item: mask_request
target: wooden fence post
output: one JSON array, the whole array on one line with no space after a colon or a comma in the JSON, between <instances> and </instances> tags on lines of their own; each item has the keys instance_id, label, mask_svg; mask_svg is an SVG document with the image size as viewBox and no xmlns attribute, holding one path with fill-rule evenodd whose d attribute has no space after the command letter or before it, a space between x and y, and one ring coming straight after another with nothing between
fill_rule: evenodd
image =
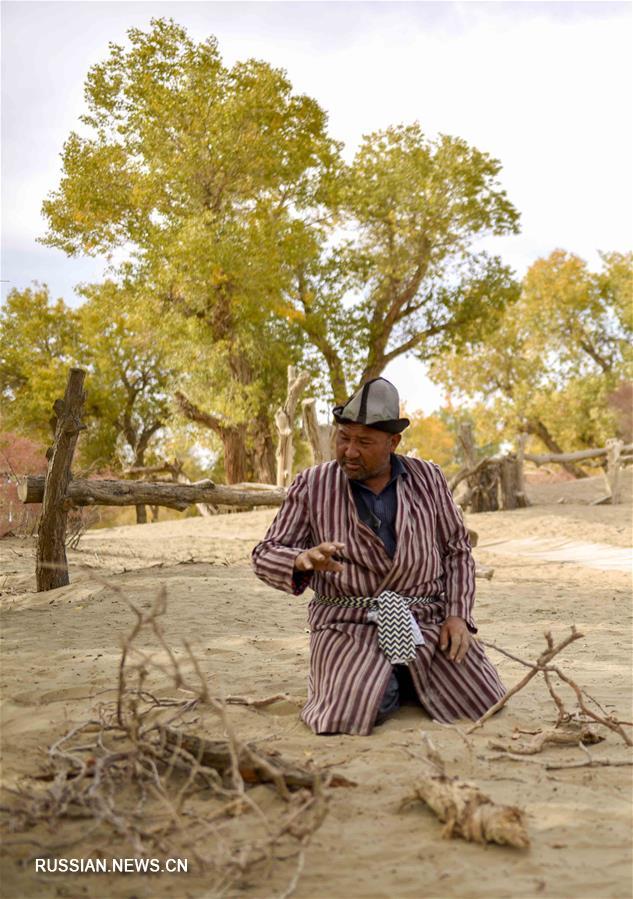
<instances>
[{"instance_id":1,"label":"wooden fence post","mask_svg":"<svg viewBox=\"0 0 633 899\"><path fill-rule=\"evenodd\" d=\"M525 486L524 466L525 450L526 445L529 435L525 432L520 432L517 438L517 453L516 451L517 466L516 470L517 474L516 479L517 484L516 488L517 492L517 496L519 503L526 507L530 505Z\"/></svg>"},{"instance_id":2,"label":"wooden fence post","mask_svg":"<svg viewBox=\"0 0 633 899\"><path fill-rule=\"evenodd\" d=\"M607 452L607 470L606 475L611 504L620 504L622 501L622 467L621 457L624 446L624 441L617 438L612 438L607 440L605 445Z\"/></svg>"},{"instance_id":3,"label":"wooden fence post","mask_svg":"<svg viewBox=\"0 0 633 899\"><path fill-rule=\"evenodd\" d=\"M54 442L47 455L49 462L45 482L41 516L38 530L36 560L36 582L38 591L44 591L67 585L69 580L65 543L68 508L66 494L71 475L72 458L80 431L86 427L80 422L84 399L83 385L86 371L73 367L69 374L64 400L56 400L53 408L57 417Z\"/></svg>"}]
</instances>

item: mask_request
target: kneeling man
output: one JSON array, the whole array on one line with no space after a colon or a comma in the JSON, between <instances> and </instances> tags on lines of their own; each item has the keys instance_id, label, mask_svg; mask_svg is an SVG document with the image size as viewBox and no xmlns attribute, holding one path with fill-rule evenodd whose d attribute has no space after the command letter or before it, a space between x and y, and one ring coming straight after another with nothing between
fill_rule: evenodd
<instances>
[{"instance_id":1,"label":"kneeling man","mask_svg":"<svg viewBox=\"0 0 633 899\"><path fill-rule=\"evenodd\" d=\"M458 718L476 719L504 695L504 687L480 644L470 636L478 630L474 624L475 568L469 536L441 469L434 463L394 453L409 420L399 417L399 398L395 387L382 377L368 382L347 403L332 410L336 424L336 460L311 467L297 475L276 518L251 555L256 576L273 587L299 596L309 585L315 592L308 608L311 654L307 700L300 717L317 733L367 734L398 706L398 692L404 676L410 677L418 701L431 717L446 723Z\"/></svg>"}]
</instances>

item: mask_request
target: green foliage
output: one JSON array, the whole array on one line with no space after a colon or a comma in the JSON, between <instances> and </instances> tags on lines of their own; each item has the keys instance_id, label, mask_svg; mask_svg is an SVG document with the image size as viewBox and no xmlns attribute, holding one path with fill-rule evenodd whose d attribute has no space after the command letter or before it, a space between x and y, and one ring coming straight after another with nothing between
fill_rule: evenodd
<instances>
[{"instance_id":1,"label":"green foliage","mask_svg":"<svg viewBox=\"0 0 633 899\"><path fill-rule=\"evenodd\" d=\"M326 134L326 116L314 99L294 93L285 73L255 59L225 67L213 37L197 45L174 21L153 20L149 31L129 30L129 47L111 45L108 59L90 69L85 90L89 136L71 135L64 148L62 181L43 206L50 227L44 242L70 253L110 253L122 247L129 256L123 274L167 309L193 320L189 347L179 340L182 386L226 427L254 421L257 440L262 428L270 433L271 409L283 400L287 365L299 361L302 351L299 327L281 308L291 269L323 239L320 220L340 149Z\"/></svg>"},{"instance_id":2,"label":"green foliage","mask_svg":"<svg viewBox=\"0 0 633 899\"><path fill-rule=\"evenodd\" d=\"M344 227L339 243L297 266L286 316L294 316L328 363L331 393L338 401L348 396L348 385L378 376L392 359L411 351L424 360L463 340L468 333L491 326L507 304L517 299L517 288L510 271L498 259L472 253L472 242L488 234L512 233L518 229L518 216L497 181L500 163L457 138L441 135L436 141L426 137L418 124L391 128L365 137L351 165L334 182L332 202Z\"/></svg>"},{"instance_id":3,"label":"green foliage","mask_svg":"<svg viewBox=\"0 0 633 899\"><path fill-rule=\"evenodd\" d=\"M107 464L130 465L146 465L146 453L154 435L167 425L170 415L169 386L175 374L169 363L171 319L155 306L151 298L137 291L132 285L120 286L111 281L98 285L85 285L81 290L86 300L77 312L83 341L83 360L88 369L86 410L90 421L90 429L83 443L82 458L99 467Z\"/></svg>"},{"instance_id":4,"label":"green foliage","mask_svg":"<svg viewBox=\"0 0 633 899\"><path fill-rule=\"evenodd\" d=\"M69 367L76 359L79 342L79 329L77 315L60 298L51 304L47 285L36 285L21 291L11 290L0 312L0 395L2 399L2 428L39 441L50 442L51 436L50 422L54 400L64 395Z\"/></svg>"},{"instance_id":5,"label":"green foliage","mask_svg":"<svg viewBox=\"0 0 633 899\"><path fill-rule=\"evenodd\" d=\"M279 293L280 262L303 236L302 212L318 203L321 169L334 163L337 147L325 136L325 114L311 98L294 95L284 73L254 59L228 68L222 64L214 38L197 45L175 23L155 19L148 34L133 28L129 33L130 50L111 44L109 59L90 70L85 91L89 112L83 121L94 130L91 139L72 134L63 153L64 176L58 190L43 205L50 227L46 242L70 252L107 252L118 246L133 244L139 270L162 290L162 295L191 315L203 317L221 340L243 321L261 318Z\"/></svg>"},{"instance_id":6,"label":"green foliage","mask_svg":"<svg viewBox=\"0 0 633 899\"><path fill-rule=\"evenodd\" d=\"M631 309L633 304L632 288L633 254L603 254L603 269L601 273L591 273L583 259L556 249L547 259L536 260L524 279L522 304L527 314L526 327L530 328L532 346L545 354L554 352L556 360L555 374L562 385L571 376L580 376L598 370L609 376L617 372L631 374L633 359L631 344L633 326Z\"/></svg>"},{"instance_id":7,"label":"green foliage","mask_svg":"<svg viewBox=\"0 0 633 899\"><path fill-rule=\"evenodd\" d=\"M592 273L580 258L559 250L532 265L521 286L500 259L473 251L481 237L517 233L518 215L500 184L501 162L454 136L427 137L418 123L391 127L365 136L351 164L342 164L339 144L328 135L326 114L312 98L295 93L284 72L256 59L225 66L214 37L197 44L173 20L157 19L148 30L130 29L126 47L111 44L108 58L90 69L85 87L84 133L72 133L64 146L62 182L43 204L49 228L44 242L69 254L124 254L118 281L86 289L87 304L77 316L32 309L31 329L54 332L54 364L35 366L36 404L59 394L59 374L80 338L94 378L91 459L112 458L123 449L142 459L154 432L169 440L176 427L170 395L180 389L197 411L182 432L203 434L214 453L239 431L240 449L254 473L260 460L271 457L272 419L285 394L287 365L298 364L312 373L311 393L341 402L363 381L381 374L390 361L408 352L429 363L435 379L467 404L482 450L493 451L525 427L551 447L558 441L567 448L599 444L619 426L608 399L632 374L631 254L604 253L602 272ZM448 454L448 432L456 435L457 419L450 406L432 419L421 419L409 436L411 446ZM7 349L0 368L4 395L18 396L29 421L42 413L27 406L23 360Z\"/></svg>"},{"instance_id":8,"label":"green foliage","mask_svg":"<svg viewBox=\"0 0 633 899\"><path fill-rule=\"evenodd\" d=\"M213 38L196 45L173 21L154 20L149 31L130 30L128 49L111 44L109 59L90 70L86 86L88 138L73 134L64 146L62 183L43 205L50 227L45 241L70 253L110 252L124 246L132 251L128 267L164 303L204 323L204 342L218 353L212 396L213 406L230 410L232 424L253 411L254 381L265 368L259 393L279 404L285 389L285 365L300 361L314 370L318 389L339 401L347 396L349 384L378 375L392 358L413 350L425 358L451 344L468 328L480 327L514 298L512 276L497 259L473 256L470 247L480 236L516 232L518 216L498 183L499 162L456 137L427 138L418 125L395 127L366 137L350 167L342 165L339 145L327 135L325 114L312 98L294 94L285 73L255 59L226 67ZM208 377L191 370L188 379L194 394L207 393ZM237 403L231 379L246 392ZM269 416L268 407L259 405L257 418Z\"/></svg>"},{"instance_id":9,"label":"green foliage","mask_svg":"<svg viewBox=\"0 0 633 899\"><path fill-rule=\"evenodd\" d=\"M79 442L78 457L84 467L103 469L143 463L152 437L169 421L170 407L167 385L174 373L168 366L169 320L145 298L112 282L82 288L87 301L76 311L59 300L52 303L46 286L11 292L0 314L0 390L3 401L3 428L49 443L51 439L50 422L54 400L63 396L70 366L77 365L87 369L85 413L87 428Z\"/></svg>"},{"instance_id":10,"label":"green foliage","mask_svg":"<svg viewBox=\"0 0 633 899\"><path fill-rule=\"evenodd\" d=\"M522 428L538 436L546 433L565 450L604 445L605 439L618 433L618 419L607 398L619 383L631 378L631 254L603 254L603 271L590 273L584 260L559 250L533 264L524 279L519 300L498 320L496 329L472 335L431 363L431 376L461 400L470 400L479 441L512 440Z\"/></svg>"},{"instance_id":11,"label":"green foliage","mask_svg":"<svg viewBox=\"0 0 633 899\"><path fill-rule=\"evenodd\" d=\"M403 454L433 461L441 466L444 470L448 470L454 463L455 441L455 436L439 415L433 414L426 416L420 410L410 414L405 412L411 423L407 429L403 432L402 439L397 451Z\"/></svg>"}]
</instances>

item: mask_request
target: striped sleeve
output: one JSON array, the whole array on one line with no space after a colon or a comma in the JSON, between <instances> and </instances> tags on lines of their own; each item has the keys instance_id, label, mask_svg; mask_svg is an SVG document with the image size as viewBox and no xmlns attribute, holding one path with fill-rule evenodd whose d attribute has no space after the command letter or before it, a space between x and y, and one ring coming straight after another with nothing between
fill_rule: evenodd
<instances>
[{"instance_id":1,"label":"striped sleeve","mask_svg":"<svg viewBox=\"0 0 633 899\"><path fill-rule=\"evenodd\" d=\"M311 580L312 572L300 573L294 571L294 562L299 553L312 545L308 504L308 487L304 474L300 472L290 486L284 502L262 541L256 545L251 555L251 562L256 576L274 588L296 595L303 593Z\"/></svg>"},{"instance_id":2,"label":"striped sleeve","mask_svg":"<svg viewBox=\"0 0 633 899\"><path fill-rule=\"evenodd\" d=\"M475 567L469 535L464 523L461 511L455 502L445 477L439 465L431 462L434 472L437 490L438 510L437 528L445 580L448 615L463 617L471 631L477 632L472 616L475 596Z\"/></svg>"}]
</instances>

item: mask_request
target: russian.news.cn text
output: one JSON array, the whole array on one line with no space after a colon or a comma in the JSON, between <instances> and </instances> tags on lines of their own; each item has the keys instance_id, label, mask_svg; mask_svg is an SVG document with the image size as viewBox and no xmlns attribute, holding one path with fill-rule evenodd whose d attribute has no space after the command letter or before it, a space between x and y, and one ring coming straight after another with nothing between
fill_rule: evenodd
<instances>
[{"instance_id":1,"label":"russian.news.cn text","mask_svg":"<svg viewBox=\"0 0 633 899\"><path fill-rule=\"evenodd\" d=\"M188 873L188 860L181 858L169 858L165 859L151 858L114 858L108 859L100 858L96 859L88 858L35 858L35 873L54 873L131 874Z\"/></svg>"}]
</instances>

